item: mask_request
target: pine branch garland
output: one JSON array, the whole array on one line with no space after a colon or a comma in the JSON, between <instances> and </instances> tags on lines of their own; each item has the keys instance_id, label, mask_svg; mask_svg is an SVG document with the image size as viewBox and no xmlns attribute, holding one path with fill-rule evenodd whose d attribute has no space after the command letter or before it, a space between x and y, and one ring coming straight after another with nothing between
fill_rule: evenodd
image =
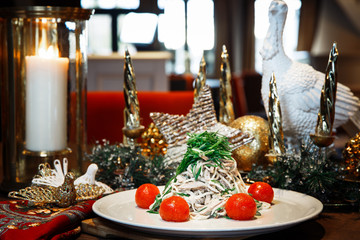
<instances>
[{"instance_id":1,"label":"pine branch garland","mask_svg":"<svg viewBox=\"0 0 360 240\"><path fill-rule=\"evenodd\" d=\"M152 183L156 185L164 185L172 176L175 170L172 166L166 166L164 162L164 157L161 155L150 156L150 157L142 155L140 147L135 147L135 149L131 149L120 144L110 145L108 140L103 140L101 145L98 140L92 150L92 153L87 156L92 163L96 163L98 165L99 169L96 179L99 181L107 184L114 189L123 188L135 188L144 183Z\"/></svg>"},{"instance_id":2,"label":"pine branch garland","mask_svg":"<svg viewBox=\"0 0 360 240\"><path fill-rule=\"evenodd\" d=\"M280 155L272 165L267 167L257 166L253 166L247 177L254 181L267 181L274 187L291 190L304 193L315 197L324 203L330 203L339 201L343 201L350 198L353 202L360 201L360 195L358 190L356 195L347 189L354 187L342 179L343 171L341 165L336 157L336 154L329 149L331 148L320 148L309 141L302 144L298 153L287 153Z\"/></svg>"}]
</instances>

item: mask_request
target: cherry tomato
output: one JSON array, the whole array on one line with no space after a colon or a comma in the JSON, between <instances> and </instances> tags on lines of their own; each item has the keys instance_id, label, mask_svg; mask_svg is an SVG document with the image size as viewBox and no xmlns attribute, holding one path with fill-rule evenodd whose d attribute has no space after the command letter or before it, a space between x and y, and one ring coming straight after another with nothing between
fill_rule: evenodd
<instances>
[{"instance_id":1,"label":"cherry tomato","mask_svg":"<svg viewBox=\"0 0 360 240\"><path fill-rule=\"evenodd\" d=\"M225 205L225 209L228 216L233 219L236 220L248 220L252 219L255 215L257 210L257 207L255 202L253 198L249 195L245 193L238 193L233 195L227 200L227 201Z\"/></svg>"},{"instance_id":2,"label":"cherry tomato","mask_svg":"<svg viewBox=\"0 0 360 240\"><path fill-rule=\"evenodd\" d=\"M136 190L135 197L135 201L138 207L148 209L150 205L154 202L156 197L160 192L158 188L154 184L146 183L147 184L143 184Z\"/></svg>"},{"instance_id":3,"label":"cherry tomato","mask_svg":"<svg viewBox=\"0 0 360 240\"><path fill-rule=\"evenodd\" d=\"M162 219L166 221L179 222L183 222L188 220L189 218L189 213L190 211L188 203L181 197L179 196L173 196L163 200L161 204L160 203L159 213Z\"/></svg>"},{"instance_id":4,"label":"cherry tomato","mask_svg":"<svg viewBox=\"0 0 360 240\"><path fill-rule=\"evenodd\" d=\"M256 182L252 184L251 184L248 190L248 193L252 195L252 197L259 201L263 201L269 203L271 203L274 197L274 192L272 188L268 183L262 182Z\"/></svg>"}]
</instances>

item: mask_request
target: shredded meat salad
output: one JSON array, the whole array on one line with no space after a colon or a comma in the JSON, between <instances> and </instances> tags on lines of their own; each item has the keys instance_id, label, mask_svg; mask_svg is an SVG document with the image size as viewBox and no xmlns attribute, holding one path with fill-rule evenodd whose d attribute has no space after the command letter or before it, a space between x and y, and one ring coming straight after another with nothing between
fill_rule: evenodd
<instances>
[{"instance_id":1,"label":"shredded meat salad","mask_svg":"<svg viewBox=\"0 0 360 240\"><path fill-rule=\"evenodd\" d=\"M190 206L190 215L191 219L205 219L226 216L225 205L227 199L236 193L246 193L246 187L238 170L236 162L231 156L231 147L226 137L213 132L205 132L198 134L189 134L189 139L187 143L188 147L183 159L177 168L175 176L167 183L162 193L158 195L155 201L150 207L150 212L157 212L162 200L175 195L183 197Z\"/></svg>"}]
</instances>

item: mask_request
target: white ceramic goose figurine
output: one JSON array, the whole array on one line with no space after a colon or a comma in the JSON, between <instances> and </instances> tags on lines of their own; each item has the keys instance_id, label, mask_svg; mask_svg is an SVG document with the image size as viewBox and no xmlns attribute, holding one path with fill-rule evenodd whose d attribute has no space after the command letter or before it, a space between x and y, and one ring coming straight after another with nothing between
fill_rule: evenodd
<instances>
[{"instance_id":1,"label":"white ceramic goose figurine","mask_svg":"<svg viewBox=\"0 0 360 240\"><path fill-rule=\"evenodd\" d=\"M263 74L261 92L266 112L268 111L269 87L269 83L271 75L274 71L277 83L277 87L282 113L282 124L285 137L292 139L302 139L309 136L309 134L314 132L317 119L317 115L319 110L321 90L325 79L325 74L315 70L309 65L293 61L285 54L283 47L282 36L287 14L288 7L284 1L275 0L271 4L269 10L269 19L270 25L262 49L260 53L263 59ZM357 111L360 105L358 98L354 96L348 87L338 83L335 107L335 115L334 128L338 127L347 122L350 117Z\"/></svg>"}]
</instances>

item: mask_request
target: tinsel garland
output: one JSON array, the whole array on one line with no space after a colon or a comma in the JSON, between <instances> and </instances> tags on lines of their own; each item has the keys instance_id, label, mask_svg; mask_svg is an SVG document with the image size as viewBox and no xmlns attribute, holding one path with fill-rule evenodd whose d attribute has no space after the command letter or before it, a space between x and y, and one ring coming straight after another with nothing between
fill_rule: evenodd
<instances>
[{"instance_id":1,"label":"tinsel garland","mask_svg":"<svg viewBox=\"0 0 360 240\"><path fill-rule=\"evenodd\" d=\"M148 157L141 154L141 149L139 146L132 149L121 144L110 145L108 140L103 140L102 144L97 141L92 150L92 153L88 155L90 162L98 164L99 170L96 179L99 181L107 184L114 189L121 190L126 190L136 188L144 183L152 183L156 185L164 185L172 176L175 170L170 166L165 166L163 156L159 155Z\"/></svg>"},{"instance_id":2,"label":"tinsel garland","mask_svg":"<svg viewBox=\"0 0 360 240\"><path fill-rule=\"evenodd\" d=\"M355 182L346 181L344 177L347 173L346 167L336 153L328 148L320 148L308 141L301 145L299 152L293 153L287 153L280 155L274 163L266 167L253 165L252 169L247 175L247 179L253 181L265 181L271 184L273 187L301 192L316 197L324 203L337 205L345 203L352 205L359 205L360 200L359 183ZM99 166L99 170L96 179L107 184L114 189L121 190L126 190L138 187L144 183L152 183L156 185L164 185L174 174L176 166L169 166L164 163L164 157L160 155L150 157L142 155L140 146L133 149L126 147L121 144L110 145L108 141L104 140L102 144L97 142L88 158Z\"/></svg>"},{"instance_id":3,"label":"tinsel garland","mask_svg":"<svg viewBox=\"0 0 360 240\"><path fill-rule=\"evenodd\" d=\"M247 176L248 180L257 181L265 181L269 183L274 187L291 190L304 193L315 197L324 203L333 204L337 204L345 202L353 204L359 202L360 198L359 185L354 182L348 182L344 180L345 172L344 167L334 151L329 148L319 148L309 140L302 144L298 153L287 153L279 155L277 159L273 164L266 167L260 166L254 166Z\"/></svg>"}]
</instances>

